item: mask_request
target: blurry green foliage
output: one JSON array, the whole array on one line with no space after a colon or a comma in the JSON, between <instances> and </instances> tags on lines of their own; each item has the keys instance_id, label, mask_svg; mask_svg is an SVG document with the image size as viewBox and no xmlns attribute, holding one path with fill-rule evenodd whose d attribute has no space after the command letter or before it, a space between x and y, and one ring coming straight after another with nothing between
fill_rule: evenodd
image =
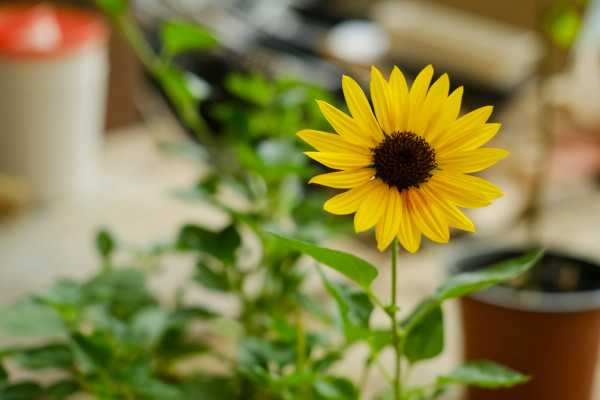
<instances>
[{"instance_id":1,"label":"blurry green foliage","mask_svg":"<svg viewBox=\"0 0 600 400\"><path fill-rule=\"evenodd\" d=\"M218 42L206 29L186 22L166 22L161 32L162 51L156 55L143 40L143 34L126 13L126 1L95 0L99 7L111 16L165 92L179 116L204 144L162 145L168 152L209 164L210 169L190 188L177 193L183 199L211 204L227 216L228 224L218 232L191 222L162 243L134 250L118 245L114 235L104 228L97 233L95 242L102 268L86 281L60 280L47 290L28 296L13 306L0 309L0 329L18 339L41 335L34 344L17 343L0 349L0 400L64 399L80 391L99 399L184 400L351 400L361 398L364 387L334 372L350 348L357 344L367 345L369 352L363 363L367 373L382 352L392 346L393 329L400 331L405 340L407 361L412 364L437 356L444 349L442 303L518 276L533 265L541 254L531 254L481 272L454 276L421 304L397 327L383 328L371 325L373 311L397 312L384 305L370 287L379 273L374 265L351 254L310 243L347 227L329 224L321 209L326 192L307 188L304 183L315 167L301 153L304 148L294 136L301 128L327 129L314 98L335 102L322 88L291 78L269 78L258 73L232 74L225 81L231 100L219 102L208 111L219 121L219 132L211 132L199 110L211 92L209 84L178 67L174 57L182 52L212 50ZM515 372L490 363L467 364L427 386L407 386L403 400L436 399L450 384L464 384L488 387L505 387L523 382L526 378ZM189 259L193 270L169 302L158 297L151 288L153 266L179 256ZM302 264L303 253L342 277L343 283L333 279L324 271L317 270L331 301L324 301L306 288L306 280L315 270ZM29 371L60 370L62 378L49 383L16 380L5 367L7 361ZM236 307L207 307L203 300L209 293ZM220 195L224 191L234 195L243 205L226 203ZM261 253L248 257L249 242Z\"/></svg>"},{"instance_id":2,"label":"blurry green foliage","mask_svg":"<svg viewBox=\"0 0 600 400\"><path fill-rule=\"evenodd\" d=\"M563 49L571 49L577 38L582 25L583 12L582 8L586 6L585 1L571 2L573 1L558 1L552 5L545 15L543 21L543 30L550 38L554 44Z\"/></svg>"},{"instance_id":3,"label":"blurry green foliage","mask_svg":"<svg viewBox=\"0 0 600 400\"><path fill-rule=\"evenodd\" d=\"M217 46L218 42L215 36L206 29L196 24L178 21L168 21L163 24L160 35L163 48L162 50L166 56L171 57L181 53L192 51L199 51L211 49Z\"/></svg>"}]
</instances>

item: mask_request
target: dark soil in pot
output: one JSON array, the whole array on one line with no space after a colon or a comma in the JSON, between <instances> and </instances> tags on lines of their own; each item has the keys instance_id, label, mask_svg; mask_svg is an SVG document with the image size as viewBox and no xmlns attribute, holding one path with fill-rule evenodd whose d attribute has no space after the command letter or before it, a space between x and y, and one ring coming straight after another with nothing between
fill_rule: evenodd
<instances>
[{"instance_id":1,"label":"dark soil in pot","mask_svg":"<svg viewBox=\"0 0 600 400\"><path fill-rule=\"evenodd\" d=\"M469 390L468 400L591 400L600 341L600 265L588 260L550 251L528 275L505 286L499 286L461 300L465 359L470 360L488 359L501 363L530 376L531 382L512 389L494 391L482 390ZM481 253L464 259L455 265L455 271L474 271L525 253L517 249Z\"/></svg>"}]
</instances>

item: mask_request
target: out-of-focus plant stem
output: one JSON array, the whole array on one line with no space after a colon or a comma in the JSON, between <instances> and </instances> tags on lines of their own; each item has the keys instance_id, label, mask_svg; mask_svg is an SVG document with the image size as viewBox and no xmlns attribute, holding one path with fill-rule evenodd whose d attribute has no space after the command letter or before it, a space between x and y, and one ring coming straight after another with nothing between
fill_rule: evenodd
<instances>
[{"instance_id":1,"label":"out-of-focus plant stem","mask_svg":"<svg viewBox=\"0 0 600 400\"><path fill-rule=\"evenodd\" d=\"M387 311L390 317L392 326L391 328L393 337L393 341L395 352L395 359L394 388L394 400L401 400L403 391L402 384L402 366L403 344L403 339L398 330L399 329L397 315L398 311L397 300L397 257L398 249L397 240L393 241L391 248L391 304Z\"/></svg>"},{"instance_id":2,"label":"out-of-focus plant stem","mask_svg":"<svg viewBox=\"0 0 600 400\"><path fill-rule=\"evenodd\" d=\"M174 100L165 82L165 75L171 67L170 62L170 58L160 56L151 48L138 24L133 21L131 16L126 12L119 13L108 13L108 17L110 18L114 25L125 38L140 61L144 66L159 82L165 91L167 96ZM188 109L184 109L177 101L171 101L177 113L205 146L210 155L214 156L214 147L215 143L214 138L208 126L197 109L192 112Z\"/></svg>"}]
</instances>

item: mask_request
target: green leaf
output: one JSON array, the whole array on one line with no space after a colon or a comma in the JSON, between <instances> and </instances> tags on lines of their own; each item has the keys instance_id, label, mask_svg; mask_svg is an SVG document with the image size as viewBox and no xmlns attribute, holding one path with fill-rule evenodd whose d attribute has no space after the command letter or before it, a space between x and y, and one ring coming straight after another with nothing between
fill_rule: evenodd
<instances>
[{"instance_id":1,"label":"green leaf","mask_svg":"<svg viewBox=\"0 0 600 400\"><path fill-rule=\"evenodd\" d=\"M372 329L369 334L368 342L370 349L370 358L375 359L380 352L385 348L393 343L393 335L391 330L387 329Z\"/></svg>"},{"instance_id":2,"label":"green leaf","mask_svg":"<svg viewBox=\"0 0 600 400\"><path fill-rule=\"evenodd\" d=\"M184 251L197 251L211 255L226 264L233 264L235 260L236 251L241 244L241 238L235 226L231 225L220 232L213 232L196 225L186 225L180 230L177 240L177 249Z\"/></svg>"},{"instance_id":3,"label":"green leaf","mask_svg":"<svg viewBox=\"0 0 600 400\"><path fill-rule=\"evenodd\" d=\"M152 348L158 343L168 326L169 318L168 312L157 307L151 307L141 311L134 316L131 323L131 332L136 345L142 348Z\"/></svg>"},{"instance_id":4,"label":"green leaf","mask_svg":"<svg viewBox=\"0 0 600 400\"><path fill-rule=\"evenodd\" d=\"M544 29L548 35L556 45L564 49L569 49L575 42L582 25L582 17L576 5L566 2L562 2L552 6L544 19Z\"/></svg>"},{"instance_id":5,"label":"green leaf","mask_svg":"<svg viewBox=\"0 0 600 400\"><path fill-rule=\"evenodd\" d=\"M459 367L449 374L438 378L438 384L442 385L457 384L462 384L470 386L475 386L489 389L504 388L509 388L516 385L522 384L528 381L528 377L508 368L489 361L479 361L465 364Z\"/></svg>"},{"instance_id":6,"label":"green leaf","mask_svg":"<svg viewBox=\"0 0 600 400\"><path fill-rule=\"evenodd\" d=\"M258 73L247 75L237 74L235 73L228 76L225 83L226 88L233 94L242 99L259 106L264 107L268 106L275 96L275 90L270 81Z\"/></svg>"},{"instance_id":7,"label":"green leaf","mask_svg":"<svg viewBox=\"0 0 600 400\"><path fill-rule=\"evenodd\" d=\"M96 304L108 307L110 315L121 320L127 320L140 310L156 304L156 301L146 285L146 276L141 270L129 269L116 269L101 274L93 278L83 286L82 291L85 295L86 304Z\"/></svg>"},{"instance_id":8,"label":"green leaf","mask_svg":"<svg viewBox=\"0 0 600 400\"><path fill-rule=\"evenodd\" d=\"M344 252L325 248L306 242L286 237L273 233L272 234L282 246L307 254L317 261L334 269L342 274L363 288L368 289L373 281L378 275L377 269L366 261L351 254Z\"/></svg>"},{"instance_id":9,"label":"green leaf","mask_svg":"<svg viewBox=\"0 0 600 400\"><path fill-rule=\"evenodd\" d=\"M202 285L207 288L219 291L228 291L230 288L229 280L227 275L225 271L219 271L213 268L208 266L201 261L199 261L196 266L196 270L194 276L194 280Z\"/></svg>"},{"instance_id":10,"label":"green leaf","mask_svg":"<svg viewBox=\"0 0 600 400\"><path fill-rule=\"evenodd\" d=\"M200 99L194 86L200 78L194 77L191 73L184 71L173 65L162 65L154 71L156 77L159 81L163 89L175 108L179 117L185 122L186 126L198 134L200 132L205 132L206 128L205 123L200 114L198 108Z\"/></svg>"},{"instance_id":11,"label":"green leaf","mask_svg":"<svg viewBox=\"0 0 600 400\"><path fill-rule=\"evenodd\" d=\"M274 363L281 367L294 363L296 360L296 352L294 347L289 345L289 343L273 341L264 338L254 337L246 337L241 341L238 353L238 358L239 368L246 374L250 376L255 375L256 372L268 370L270 364Z\"/></svg>"},{"instance_id":12,"label":"green leaf","mask_svg":"<svg viewBox=\"0 0 600 400\"><path fill-rule=\"evenodd\" d=\"M105 13L117 15L122 13L127 10L127 6L128 2L124 0L96 0L97 6Z\"/></svg>"},{"instance_id":13,"label":"green leaf","mask_svg":"<svg viewBox=\"0 0 600 400\"><path fill-rule=\"evenodd\" d=\"M0 399L5 400L36 400L40 398L43 394L43 390L41 386L35 382L31 382L27 381L6 386L2 389L0 389Z\"/></svg>"},{"instance_id":14,"label":"green leaf","mask_svg":"<svg viewBox=\"0 0 600 400\"><path fill-rule=\"evenodd\" d=\"M214 48L218 43L217 38L209 31L205 28L196 24L179 21L169 21L163 24L161 32L161 38L163 46L163 51L169 56L173 56L185 52L191 51L206 50Z\"/></svg>"},{"instance_id":15,"label":"green leaf","mask_svg":"<svg viewBox=\"0 0 600 400\"><path fill-rule=\"evenodd\" d=\"M25 368L32 369L55 368L70 368L73 364L73 358L70 347L64 344L58 343L54 343L18 351L14 353L14 359Z\"/></svg>"},{"instance_id":16,"label":"green leaf","mask_svg":"<svg viewBox=\"0 0 600 400\"><path fill-rule=\"evenodd\" d=\"M324 378L319 378L314 382L313 387L315 394L315 398L318 400L353 400L358 399L358 391L352 382L344 378L332 377L326 377Z\"/></svg>"},{"instance_id":17,"label":"green leaf","mask_svg":"<svg viewBox=\"0 0 600 400\"><path fill-rule=\"evenodd\" d=\"M180 322L185 322L196 319L211 319L216 317L219 315L214 311L205 307L197 305L192 306L179 308L173 311L170 316L171 320L171 324L176 324Z\"/></svg>"},{"instance_id":18,"label":"green leaf","mask_svg":"<svg viewBox=\"0 0 600 400\"><path fill-rule=\"evenodd\" d=\"M135 395L131 398L150 400L178 400L182 399L180 391L177 386L162 381L154 377L151 367L145 363L137 363L130 366L127 371L125 377L130 390Z\"/></svg>"},{"instance_id":19,"label":"green leaf","mask_svg":"<svg viewBox=\"0 0 600 400\"><path fill-rule=\"evenodd\" d=\"M408 333L418 325L433 312L446 300L465 296L515 278L519 276L537 264L544 254L544 250L540 250L531 252L523 256L501 262L493 266L474 272L468 272L455 275L451 277L441 286L437 289L431 297L424 299L406 319L402 323L402 325Z\"/></svg>"},{"instance_id":20,"label":"green leaf","mask_svg":"<svg viewBox=\"0 0 600 400\"><path fill-rule=\"evenodd\" d=\"M57 313L47 306L27 300L8 306L0 307L0 329L11 335L22 337L42 337L64 335L67 331L63 322Z\"/></svg>"},{"instance_id":21,"label":"green leaf","mask_svg":"<svg viewBox=\"0 0 600 400\"><path fill-rule=\"evenodd\" d=\"M311 368L316 372L323 372L329 370L332 366L343 358L343 353L337 350L333 350L325 354L321 357L315 360Z\"/></svg>"},{"instance_id":22,"label":"green leaf","mask_svg":"<svg viewBox=\"0 0 600 400\"><path fill-rule=\"evenodd\" d=\"M3 366L1 362L0 361L0 388L1 388L7 383L9 378L8 373L6 370Z\"/></svg>"},{"instance_id":23,"label":"green leaf","mask_svg":"<svg viewBox=\"0 0 600 400\"><path fill-rule=\"evenodd\" d=\"M336 302L339 312L345 337L348 342L353 342L359 340L369 338L369 323L371 314L373 310L373 305L369 297L363 292L353 290L349 287L340 283L335 283L330 281L321 270L319 270L321 277L326 288Z\"/></svg>"},{"instance_id":24,"label":"green leaf","mask_svg":"<svg viewBox=\"0 0 600 400\"><path fill-rule=\"evenodd\" d=\"M534 266L542 257L545 251L539 250L527 254L513 259L501 262L493 266L474 272L470 272L458 274L451 277L435 292L433 297L440 302L453 298L465 296L513 279L519 276Z\"/></svg>"},{"instance_id":25,"label":"green leaf","mask_svg":"<svg viewBox=\"0 0 600 400\"><path fill-rule=\"evenodd\" d=\"M191 378L182 385L183 399L191 399L230 400L236 398L236 383L231 377L223 376L204 376L200 376Z\"/></svg>"},{"instance_id":26,"label":"green leaf","mask_svg":"<svg viewBox=\"0 0 600 400\"><path fill-rule=\"evenodd\" d=\"M444 346L444 325L442 308L438 306L417 324L413 328L408 334L405 340L405 354L408 360L413 363L433 358L442 353Z\"/></svg>"},{"instance_id":27,"label":"green leaf","mask_svg":"<svg viewBox=\"0 0 600 400\"><path fill-rule=\"evenodd\" d=\"M105 229L101 229L96 235L96 240L95 238L96 245L96 249L103 259L107 259L111 256L115 249L115 241L111 233Z\"/></svg>"},{"instance_id":28,"label":"green leaf","mask_svg":"<svg viewBox=\"0 0 600 400\"><path fill-rule=\"evenodd\" d=\"M93 334L88 336L79 333L72 335L72 347L75 360L78 368L85 373L91 373L99 369L106 368L112 357L112 352L111 343L107 342L106 338L98 334Z\"/></svg>"},{"instance_id":29,"label":"green leaf","mask_svg":"<svg viewBox=\"0 0 600 400\"><path fill-rule=\"evenodd\" d=\"M63 400L68 398L75 393L79 392L80 388L79 384L75 381L71 380L62 380L55 383L46 388L46 395L49 399L54 400Z\"/></svg>"}]
</instances>

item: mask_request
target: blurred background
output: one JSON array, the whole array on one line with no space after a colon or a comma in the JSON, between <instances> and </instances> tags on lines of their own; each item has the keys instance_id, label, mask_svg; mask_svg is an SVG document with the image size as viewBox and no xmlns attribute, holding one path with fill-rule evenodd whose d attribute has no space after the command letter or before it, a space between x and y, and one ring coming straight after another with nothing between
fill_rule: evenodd
<instances>
[{"instance_id":1,"label":"blurred background","mask_svg":"<svg viewBox=\"0 0 600 400\"><path fill-rule=\"evenodd\" d=\"M600 0L516 0L494 1L464 0L322 0L132 0L130 11L153 49L160 49L159 22L172 18L197 22L213 32L221 45L209 51L178 56L175 62L193 76L193 91L202 100L198 106L210 126L217 131L236 117L223 109L215 113L215 105L232 98L228 77L233 73L257 71L271 78L295 77L323 88L341 100L341 74L350 74L367 88L372 64L388 74L396 64L411 78L426 64L434 64L437 76L448 71L453 87L465 85L463 112L488 104L496 105L492 119L504 125L494 144L510 150L512 156L493 169L490 179L504 189L505 196L488 208L469 212L479 229L476 237L464 235L443 248L427 243L423 252L414 257L401 256L405 276L400 284L402 301L412 304L438 284L455 258L494 242L494 246L541 242L559 251L596 261L600 260ZM121 34L113 30L107 21L88 21L83 28L73 28L72 44L53 39L56 30L53 10L68 7L94 8L83 1L49 1L14 24L3 7L34 1L0 0L0 249L0 304L9 304L27 292L49 286L58 276L85 277L96 267L92 235L100 226L110 226L134 248L169 236L183 223L191 220L219 227L225 217L215 209L177 199L176 192L195 180L205 167L193 151L176 147L183 140L196 140L175 115L174 108ZM462 341L456 304L451 306L448 351L442 358L419 370L416 380L459 359ZM385 257L370 252L370 233L357 245L340 240L339 247L358 246L365 256L384 265ZM171 272L157 283L158 291L173 289L183 273ZM238 92L250 91L262 96L261 80L243 83ZM55 64L47 61L61 58L67 46L75 55ZM14 45L22 33L33 47Z\"/></svg>"}]
</instances>

